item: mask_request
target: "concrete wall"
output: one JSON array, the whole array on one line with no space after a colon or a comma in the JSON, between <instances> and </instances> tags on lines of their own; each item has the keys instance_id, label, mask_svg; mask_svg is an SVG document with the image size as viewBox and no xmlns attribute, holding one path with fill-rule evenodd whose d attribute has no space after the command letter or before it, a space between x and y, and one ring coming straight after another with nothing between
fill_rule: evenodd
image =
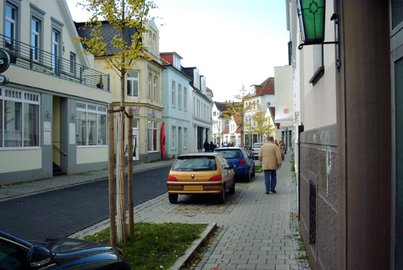
<instances>
[{"instance_id":1,"label":"concrete wall","mask_svg":"<svg viewBox=\"0 0 403 270\"><path fill-rule=\"evenodd\" d=\"M367 1L354 1L344 0L341 7L342 12L341 21L343 42L342 49L342 64L339 97L340 108L338 117L340 125L338 144L343 154L340 173L342 183L340 193L341 218L345 219L340 225L340 233L343 233L344 250L340 250L346 259L340 263L339 269L390 269L391 211L391 101L390 92L391 86L389 24L389 6L387 2L381 0Z\"/></svg>"}]
</instances>

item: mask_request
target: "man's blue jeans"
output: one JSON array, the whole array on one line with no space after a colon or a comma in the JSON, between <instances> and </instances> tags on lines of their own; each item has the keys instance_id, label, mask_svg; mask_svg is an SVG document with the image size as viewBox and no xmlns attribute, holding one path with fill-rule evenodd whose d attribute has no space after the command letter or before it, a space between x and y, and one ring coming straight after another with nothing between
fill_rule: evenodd
<instances>
[{"instance_id":1,"label":"man's blue jeans","mask_svg":"<svg viewBox=\"0 0 403 270\"><path fill-rule=\"evenodd\" d=\"M275 190L276 186L276 170L264 170L265 184L266 191L267 193L273 190Z\"/></svg>"}]
</instances>

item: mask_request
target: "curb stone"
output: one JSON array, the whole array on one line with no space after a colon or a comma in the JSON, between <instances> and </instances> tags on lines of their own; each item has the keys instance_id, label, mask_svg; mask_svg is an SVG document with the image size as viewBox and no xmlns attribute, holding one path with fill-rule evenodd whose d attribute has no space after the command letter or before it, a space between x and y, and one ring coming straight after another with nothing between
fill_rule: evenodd
<instances>
[{"instance_id":1,"label":"curb stone","mask_svg":"<svg viewBox=\"0 0 403 270\"><path fill-rule=\"evenodd\" d=\"M170 269L171 270L178 270L182 268L185 264L189 262L189 261L194 255L199 248L212 233L217 227L217 223L210 223L203 232L199 238L194 241L193 242L191 246L187 249L184 255L180 257ZM195 224L197 223L192 223Z\"/></svg>"},{"instance_id":2,"label":"curb stone","mask_svg":"<svg viewBox=\"0 0 403 270\"><path fill-rule=\"evenodd\" d=\"M187 250L183 256L179 257L173 266L171 266L170 270L178 270L182 268L194 255L199 248L214 231L217 227L217 223L209 223L206 228L201 234L199 238L195 240ZM110 223L108 218L84 229L68 236L69 238L83 239L85 236L94 234L108 228ZM153 199L148 201L147 201L135 207L135 211L137 210L144 209L148 207L158 200L161 200L161 198L165 198L166 194L163 194ZM194 222L193 224L207 224L202 222Z\"/></svg>"}]
</instances>

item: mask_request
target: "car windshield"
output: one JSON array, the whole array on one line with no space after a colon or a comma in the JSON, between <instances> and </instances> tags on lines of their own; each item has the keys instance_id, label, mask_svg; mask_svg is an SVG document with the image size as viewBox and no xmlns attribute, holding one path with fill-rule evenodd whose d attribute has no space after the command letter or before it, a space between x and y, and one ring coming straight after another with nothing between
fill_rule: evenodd
<instances>
[{"instance_id":1,"label":"car windshield","mask_svg":"<svg viewBox=\"0 0 403 270\"><path fill-rule=\"evenodd\" d=\"M184 157L179 157L172 167L172 170L177 171L207 171L216 170L216 165L215 158L211 156L210 157L196 156L188 156Z\"/></svg>"},{"instance_id":2,"label":"car windshield","mask_svg":"<svg viewBox=\"0 0 403 270\"><path fill-rule=\"evenodd\" d=\"M216 149L216 151L221 153L224 157L224 158L229 159L233 159L242 158L242 154L240 150L236 149Z\"/></svg>"},{"instance_id":3,"label":"car windshield","mask_svg":"<svg viewBox=\"0 0 403 270\"><path fill-rule=\"evenodd\" d=\"M262 143L254 143L253 146L253 148L259 148L264 144Z\"/></svg>"}]
</instances>

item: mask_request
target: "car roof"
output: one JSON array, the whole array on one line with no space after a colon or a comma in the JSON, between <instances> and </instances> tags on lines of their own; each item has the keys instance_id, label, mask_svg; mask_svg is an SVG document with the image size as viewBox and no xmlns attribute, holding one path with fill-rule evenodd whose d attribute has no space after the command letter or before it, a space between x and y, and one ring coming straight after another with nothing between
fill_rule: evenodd
<instances>
[{"instance_id":1,"label":"car roof","mask_svg":"<svg viewBox=\"0 0 403 270\"><path fill-rule=\"evenodd\" d=\"M225 150L230 149L239 150L244 148L240 147L234 146L231 146L227 147L223 147L215 148L215 150Z\"/></svg>"},{"instance_id":2,"label":"car roof","mask_svg":"<svg viewBox=\"0 0 403 270\"><path fill-rule=\"evenodd\" d=\"M214 157L221 154L213 152L194 152L196 153L192 153L180 154L178 157L178 158L183 157L193 157L197 156L202 157L211 156L209 157L214 156Z\"/></svg>"}]
</instances>

